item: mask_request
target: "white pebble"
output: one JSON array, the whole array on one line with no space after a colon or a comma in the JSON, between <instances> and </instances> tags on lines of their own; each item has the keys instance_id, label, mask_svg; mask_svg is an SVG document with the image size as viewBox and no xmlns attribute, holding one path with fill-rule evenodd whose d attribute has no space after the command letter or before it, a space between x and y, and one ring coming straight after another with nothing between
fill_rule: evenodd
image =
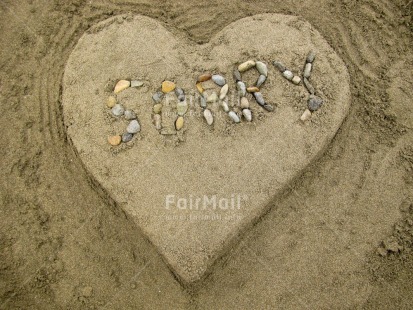
<instances>
[{"instance_id":1,"label":"white pebble","mask_svg":"<svg viewBox=\"0 0 413 310\"><path fill-rule=\"evenodd\" d=\"M230 111L228 114L231 119L236 123L239 123L240 122L240 118L239 117L234 111Z\"/></svg>"},{"instance_id":2,"label":"white pebble","mask_svg":"<svg viewBox=\"0 0 413 310\"><path fill-rule=\"evenodd\" d=\"M251 110L247 109L243 109L242 112L243 115L248 122L251 122L252 120L252 114Z\"/></svg>"},{"instance_id":3,"label":"white pebble","mask_svg":"<svg viewBox=\"0 0 413 310\"><path fill-rule=\"evenodd\" d=\"M301 82L301 78L298 76L294 76L292 80L293 83L297 85L299 85Z\"/></svg>"},{"instance_id":4,"label":"white pebble","mask_svg":"<svg viewBox=\"0 0 413 310\"><path fill-rule=\"evenodd\" d=\"M129 133L134 134L140 131L140 125L138 121L136 120L132 120L127 127L126 131Z\"/></svg>"},{"instance_id":5,"label":"white pebble","mask_svg":"<svg viewBox=\"0 0 413 310\"><path fill-rule=\"evenodd\" d=\"M286 79L291 80L293 79L294 75L291 71L287 70L286 70L282 73L283 75Z\"/></svg>"},{"instance_id":6,"label":"white pebble","mask_svg":"<svg viewBox=\"0 0 413 310\"><path fill-rule=\"evenodd\" d=\"M310 77L312 69L312 64L310 63L306 63L303 76L308 79Z\"/></svg>"},{"instance_id":7,"label":"white pebble","mask_svg":"<svg viewBox=\"0 0 413 310\"><path fill-rule=\"evenodd\" d=\"M131 80L131 85L132 89L134 87L139 87L143 86L144 83L142 81L134 80L132 82Z\"/></svg>"},{"instance_id":8,"label":"white pebble","mask_svg":"<svg viewBox=\"0 0 413 310\"><path fill-rule=\"evenodd\" d=\"M120 104L116 104L112 109L112 111L111 109L113 115L116 116L121 116L123 115L125 110L124 107Z\"/></svg>"},{"instance_id":9,"label":"white pebble","mask_svg":"<svg viewBox=\"0 0 413 310\"><path fill-rule=\"evenodd\" d=\"M229 88L228 84L226 84L221 88L220 93L219 99L222 100L226 97L228 92Z\"/></svg>"},{"instance_id":10,"label":"white pebble","mask_svg":"<svg viewBox=\"0 0 413 310\"><path fill-rule=\"evenodd\" d=\"M210 96L208 96L206 101L208 102L206 103L215 103L218 99L218 97L216 93L214 91Z\"/></svg>"},{"instance_id":11,"label":"white pebble","mask_svg":"<svg viewBox=\"0 0 413 310\"><path fill-rule=\"evenodd\" d=\"M258 61L257 60L256 65L257 70L262 76L263 74L266 78L268 74L268 70L266 64L262 62Z\"/></svg>"},{"instance_id":12,"label":"white pebble","mask_svg":"<svg viewBox=\"0 0 413 310\"><path fill-rule=\"evenodd\" d=\"M306 109L300 118L301 121L304 122L310 119L312 114L310 110L308 109Z\"/></svg>"},{"instance_id":13,"label":"white pebble","mask_svg":"<svg viewBox=\"0 0 413 310\"><path fill-rule=\"evenodd\" d=\"M220 75L219 75L215 74L217 75L212 75L212 80L219 86L223 86L227 83L226 82L225 78Z\"/></svg>"},{"instance_id":14,"label":"white pebble","mask_svg":"<svg viewBox=\"0 0 413 310\"><path fill-rule=\"evenodd\" d=\"M210 110L209 109L205 109L203 115L204 113L204 117L207 122L208 125L212 125L213 121L213 116Z\"/></svg>"},{"instance_id":15,"label":"white pebble","mask_svg":"<svg viewBox=\"0 0 413 310\"><path fill-rule=\"evenodd\" d=\"M223 109L225 112L229 112L229 107L227 102L225 101L224 100L221 104Z\"/></svg>"}]
</instances>

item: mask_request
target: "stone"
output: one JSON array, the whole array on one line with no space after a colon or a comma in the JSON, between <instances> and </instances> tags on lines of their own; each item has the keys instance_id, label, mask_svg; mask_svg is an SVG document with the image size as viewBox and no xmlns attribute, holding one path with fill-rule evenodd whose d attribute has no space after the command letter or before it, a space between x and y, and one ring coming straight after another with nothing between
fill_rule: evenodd
<instances>
[{"instance_id":1,"label":"stone","mask_svg":"<svg viewBox=\"0 0 413 310\"><path fill-rule=\"evenodd\" d=\"M224 100L221 104L222 107L225 112L229 112L229 107L227 102L225 101Z\"/></svg>"},{"instance_id":2,"label":"stone","mask_svg":"<svg viewBox=\"0 0 413 310\"><path fill-rule=\"evenodd\" d=\"M235 81L237 82L242 80L241 74L240 73L236 67L233 71L233 76Z\"/></svg>"},{"instance_id":3,"label":"stone","mask_svg":"<svg viewBox=\"0 0 413 310\"><path fill-rule=\"evenodd\" d=\"M127 127L126 131L129 133L134 134L140 131L140 125L138 121L136 120L132 120Z\"/></svg>"},{"instance_id":4,"label":"stone","mask_svg":"<svg viewBox=\"0 0 413 310\"><path fill-rule=\"evenodd\" d=\"M187 112L188 108L188 103L185 101L181 101L183 102L178 102L177 105L177 111L178 115L182 116Z\"/></svg>"},{"instance_id":5,"label":"stone","mask_svg":"<svg viewBox=\"0 0 413 310\"><path fill-rule=\"evenodd\" d=\"M185 93L183 89L181 88L175 88L175 93L178 99L179 102L180 100L180 102L185 100Z\"/></svg>"},{"instance_id":6,"label":"stone","mask_svg":"<svg viewBox=\"0 0 413 310\"><path fill-rule=\"evenodd\" d=\"M133 80L132 82L131 80L131 87L134 88L140 87L144 85L145 84L141 81L137 80Z\"/></svg>"},{"instance_id":7,"label":"stone","mask_svg":"<svg viewBox=\"0 0 413 310\"><path fill-rule=\"evenodd\" d=\"M266 78L268 75L268 69L266 64L260 61L257 61L255 65L256 65L257 71L261 74L259 75L264 75Z\"/></svg>"},{"instance_id":8,"label":"stone","mask_svg":"<svg viewBox=\"0 0 413 310\"><path fill-rule=\"evenodd\" d=\"M291 79L292 83L294 83L295 85L299 85L301 82L301 78L298 76L294 76L292 80Z\"/></svg>"},{"instance_id":9,"label":"stone","mask_svg":"<svg viewBox=\"0 0 413 310\"><path fill-rule=\"evenodd\" d=\"M155 93L152 97L152 99L153 99L155 103L158 103L163 99L164 95L162 92L159 91Z\"/></svg>"},{"instance_id":10,"label":"stone","mask_svg":"<svg viewBox=\"0 0 413 310\"><path fill-rule=\"evenodd\" d=\"M255 66L255 61L251 60L249 60L243 63L238 66L238 71L242 73Z\"/></svg>"},{"instance_id":11,"label":"stone","mask_svg":"<svg viewBox=\"0 0 413 310\"><path fill-rule=\"evenodd\" d=\"M112 108L116 105L117 101L115 97L113 96L109 96L107 102L107 106L108 108Z\"/></svg>"},{"instance_id":12,"label":"stone","mask_svg":"<svg viewBox=\"0 0 413 310\"><path fill-rule=\"evenodd\" d=\"M157 130L160 130L162 127L161 121L162 119L160 114L155 114L154 116L153 114L153 118L152 120L154 125Z\"/></svg>"},{"instance_id":13,"label":"stone","mask_svg":"<svg viewBox=\"0 0 413 310\"><path fill-rule=\"evenodd\" d=\"M119 80L115 86L114 91L115 95L116 94L130 87L130 81L124 80L120 80L120 82Z\"/></svg>"},{"instance_id":14,"label":"stone","mask_svg":"<svg viewBox=\"0 0 413 310\"><path fill-rule=\"evenodd\" d=\"M230 111L228 114L231 119L236 123L239 123L240 122L240 118L239 117L234 111Z\"/></svg>"},{"instance_id":15,"label":"stone","mask_svg":"<svg viewBox=\"0 0 413 310\"><path fill-rule=\"evenodd\" d=\"M131 141L133 137L133 134L131 133L124 133L122 136L122 142L125 143L126 143Z\"/></svg>"},{"instance_id":16,"label":"stone","mask_svg":"<svg viewBox=\"0 0 413 310\"><path fill-rule=\"evenodd\" d=\"M157 103L159 104L155 104L153 107L153 112L156 114L160 114L162 110L163 106L161 103Z\"/></svg>"},{"instance_id":17,"label":"stone","mask_svg":"<svg viewBox=\"0 0 413 310\"><path fill-rule=\"evenodd\" d=\"M83 288L81 292L83 297L87 297L87 298L92 296L93 292L93 288L89 286L87 286Z\"/></svg>"},{"instance_id":18,"label":"stone","mask_svg":"<svg viewBox=\"0 0 413 310\"><path fill-rule=\"evenodd\" d=\"M212 75L212 80L213 80L216 85L217 83L217 85L222 87L223 86L226 84L226 81L224 77L220 75L216 74L214 75Z\"/></svg>"},{"instance_id":19,"label":"stone","mask_svg":"<svg viewBox=\"0 0 413 310\"><path fill-rule=\"evenodd\" d=\"M238 93L240 97L244 97L246 94L246 86L244 82L240 81L238 81L236 85L237 87Z\"/></svg>"},{"instance_id":20,"label":"stone","mask_svg":"<svg viewBox=\"0 0 413 310\"><path fill-rule=\"evenodd\" d=\"M262 75L260 75L256 83L257 88L258 87L261 87L265 82L267 78L266 76Z\"/></svg>"},{"instance_id":21,"label":"stone","mask_svg":"<svg viewBox=\"0 0 413 310\"><path fill-rule=\"evenodd\" d=\"M207 97L207 100L206 98L207 103L215 103L218 99L218 97L216 93L214 91L212 94Z\"/></svg>"},{"instance_id":22,"label":"stone","mask_svg":"<svg viewBox=\"0 0 413 310\"><path fill-rule=\"evenodd\" d=\"M287 70L286 70L283 72L283 76L288 80L293 80L291 79L295 76L294 75L291 71Z\"/></svg>"},{"instance_id":23,"label":"stone","mask_svg":"<svg viewBox=\"0 0 413 310\"><path fill-rule=\"evenodd\" d=\"M314 59L315 61L316 53L314 51L310 51L306 58L306 62L309 63L313 63Z\"/></svg>"},{"instance_id":24,"label":"stone","mask_svg":"<svg viewBox=\"0 0 413 310\"><path fill-rule=\"evenodd\" d=\"M196 85L196 87L199 93L202 94L203 94L204 90L202 86L201 82L198 82Z\"/></svg>"},{"instance_id":25,"label":"stone","mask_svg":"<svg viewBox=\"0 0 413 310\"><path fill-rule=\"evenodd\" d=\"M270 112L274 111L274 107L272 105L265 103L263 106L263 107L266 111Z\"/></svg>"},{"instance_id":26,"label":"stone","mask_svg":"<svg viewBox=\"0 0 413 310\"><path fill-rule=\"evenodd\" d=\"M113 115L117 117L119 117L123 115L125 110L123 106L120 104L116 104L112 109L112 111L111 109Z\"/></svg>"},{"instance_id":27,"label":"stone","mask_svg":"<svg viewBox=\"0 0 413 310\"><path fill-rule=\"evenodd\" d=\"M320 108L323 103L323 100L319 97L314 95L310 95L309 99L308 100L308 109L312 112L316 111Z\"/></svg>"},{"instance_id":28,"label":"stone","mask_svg":"<svg viewBox=\"0 0 413 310\"><path fill-rule=\"evenodd\" d=\"M247 98L246 97L242 97L240 101L240 107L243 109L245 109L249 108L249 102Z\"/></svg>"},{"instance_id":29,"label":"stone","mask_svg":"<svg viewBox=\"0 0 413 310\"><path fill-rule=\"evenodd\" d=\"M226 84L221 88L220 93L219 99L222 100L226 97L228 92L229 88L228 84Z\"/></svg>"},{"instance_id":30,"label":"stone","mask_svg":"<svg viewBox=\"0 0 413 310\"><path fill-rule=\"evenodd\" d=\"M307 78L304 77L303 80L304 85L310 94L314 95L315 93L315 89L312 85Z\"/></svg>"},{"instance_id":31,"label":"stone","mask_svg":"<svg viewBox=\"0 0 413 310\"><path fill-rule=\"evenodd\" d=\"M307 78L308 79L310 77L312 69L312 63L306 63L304 70L303 77Z\"/></svg>"},{"instance_id":32,"label":"stone","mask_svg":"<svg viewBox=\"0 0 413 310\"><path fill-rule=\"evenodd\" d=\"M204 82L210 80L212 77L212 75L208 73L206 73L201 75L200 75L197 80L197 82L201 82L199 83Z\"/></svg>"},{"instance_id":33,"label":"stone","mask_svg":"<svg viewBox=\"0 0 413 310\"><path fill-rule=\"evenodd\" d=\"M265 101L263 97L261 92L257 92L253 93L253 95L255 99L259 105L263 106L265 105Z\"/></svg>"},{"instance_id":34,"label":"stone","mask_svg":"<svg viewBox=\"0 0 413 310\"><path fill-rule=\"evenodd\" d=\"M255 86L252 86L247 88L247 92L250 93L259 92L260 90L259 88Z\"/></svg>"},{"instance_id":35,"label":"stone","mask_svg":"<svg viewBox=\"0 0 413 310\"><path fill-rule=\"evenodd\" d=\"M253 121L252 120L252 114L251 110L250 110L246 108L242 110L242 113L245 119L249 122Z\"/></svg>"},{"instance_id":36,"label":"stone","mask_svg":"<svg viewBox=\"0 0 413 310\"><path fill-rule=\"evenodd\" d=\"M132 120L137 118L137 116L135 112L131 110L125 110L124 115L125 119L128 120Z\"/></svg>"},{"instance_id":37,"label":"stone","mask_svg":"<svg viewBox=\"0 0 413 310\"><path fill-rule=\"evenodd\" d=\"M275 65L274 66L282 73L287 70L286 69L286 68L281 62L276 61L272 63Z\"/></svg>"},{"instance_id":38,"label":"stone","mask_svg":"<svg viewBox=\"0 0 413 310\"><path fill-rule=\"evenodd\" d=\"M205 109L203 114L206 121L208 125L212 125L213 123L213 116L210 110L209 109Z\"/></svg>"},{"instance_id":39,"label":"stone","mask_svg":"<svg viewBox=\"0 0 413 310\"><path fill-rule=\"evenodd\" d=\"M182 129L184 124L184 118L181 116L180 116L176 119L175 126L176 130L178 131Z\"/></svg>"},{"instance_id":40,"label":"stone","mask_svg":"<svg viewBox=\"0 0 413 310\"><path fill-rule=\"evenodd\" d=\"M162 92L164 93L168 93L174 90L176 86L174 82L170 81L166 81L168 80L162 82Z\"/></svg>"},{"instance_id":41,"label":"stone","mask_svg":"<svg viewBox=\"0 0 413 310\"><path fill-rule=\"evenodd\" d=\"M122 137L119 135L114 135L116 136L112 136L108 137L108 143L113 146L116 146L120 144L122 140Z\"/></svg>"},{"instance_id":42,"label":"stone","mask_svg":"<svg viewBox=\"0 0 413 310\"><path fill-rule=\"evenodd\" d=\"M200 99L200 105L202 108L206 108L207 104L207 100L206 100L205 96L201 96Z\"/></svg>"},{"instance_id":43,"label":"stone","mask_svg":"<svg viewBox=\"0 0 413 310\"><path fill-rule=\"evenodd\" d=\"M310 110L308 109L307 108L301 116L300 119L303 123L304 122L308 121L311 117L312 114Z\"/></svg>"}]
</instances>

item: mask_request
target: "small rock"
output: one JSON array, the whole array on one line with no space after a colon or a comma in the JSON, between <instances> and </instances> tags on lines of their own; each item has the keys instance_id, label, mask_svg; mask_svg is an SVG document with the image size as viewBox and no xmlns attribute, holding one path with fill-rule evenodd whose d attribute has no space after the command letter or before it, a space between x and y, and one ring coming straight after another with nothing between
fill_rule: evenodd
<instances>
[{"instance_id":1,"label":"small rock","mask_svg":"<svg viewBox=\"0 0 413 310\"><path fill-rule=\"evenodd\" d=\"M274 107L272 105L265 103L263 106L263 107L266 111L270 112L274 111Z\"/></svg>"},{"instance_id":2,"label":"small rock","mask_svg":"<svg viewBox=\"0 0 413 310\"><path fill-rule=\"evenodd\" d=\"M114 135L116 136L112 136L108 137L108 141L110 145L115 146L119 145L121 143L122 139L123 138L119 135Z\"/></svg>"},{"instance_id":3,"label":"small rock","mask_svg":"<svg viewBox=\"0 0 413 310\"><path fill-rule=\"evenodd\" d=\"M93 288L89 286L87 286L83 288L81 292L84 298L85 297L91 297L93 293Z\"/></svg>"},{"instance_id":4,"label":"small rock","mask_svg":"<svg viewBox=\"0 0 413 310\"><path fill-rule=\"evenodd\" d=\"M250 93L259 92L260 90L259 88L255 86L252 86L247 88L247 92Z\"/></svg>"},{"instance_id":5,"label":"small rock","mask_svg":"<svg viewBox=\"0 0 413 310\"><path fill-rule=\"evenodd\" d=\"M304 70L303 77L307 78L308 79L310 77L312 69L312 64L310 63L306 63Z\"/></svg>"},{"instance_id":6,"label":"small rock","mask_svg":"<svg viewBox=\"0 0 413 310\"><path fill-rule=\"evenodd\" d=\"M308 121L311 117L312 114L310 110L308 109L307 108L301 116L300 119L303 123L304 122Z\"/></svg>"},{"instance_id":7,"label":"small rock","mask_svg":"<svg viewBox=\"0 0 413 310\"><path fill-rule=\"evenodd\" d=\"M242 97L240 101L240 105L241 109L245 109L249 108L249 102L247 98L246 97Z\"/></svg>"},{"instance_id":8,"label":"small rock","mask_svg":"<svg viewBox=\"0 0 413 310\"><path fill-rule=\"evenodd\" d=\"M138 121L136 120L132 120L127 127L126 131L129 133L134 134L140 131L140 125Z\"/></svg>"},{"instance_id":9,"label":"small rock","mask_svg":"<svg viewBox=\"0 0 413 310\"><path fill-rule=\"evenodd\" d=\"M107 102L107 106L108 108L112 108L116 105L117 101L115 97L113 96L109 96Z\"/></svg>"},{"instance_id":10,"label":"small rock","mask_svg":"<svg viewBox=\"0 0 413 310\"><path fill-rule=\"evenodd\" d=\"M291 71L287 70L286 70L283 72L283 76L288 80L293 80L291 79L295 76L294 75Z\"/></svg>"},{"instance_id":11,"label":"small rock","mask_svg":"<svg viewBox=\"0 0 413 310\"><path fill-rule=\"evenodd\" d=\"M131 141L133 137L133 134L131 133L124 133L122 136L122 142L125 143L126 143Z\"/></svg>"},{"instance_id":12,"label":"small rock","mask_svg":"<svg viewBox=\"0 0 413 310\"><path fill-rule=\"evenodd\" d=\"M251 60L249 60L243 63L238 66L238 70L239 72L243 72L255 66L256 65L255 61Z\"/></svg>"},{"instance_id":13,"label":"small rock","mask_svg":"<svg viewBox=\"0 0 413 310\"><path fill-rule=\"evenodd\" d=\"M323 100L321 98L314 95L310 95L310 96L308 100L308 109L312 112L316 111L320 108L323 103Z\"/></svg>"},{"instance_id":14,"label":"small rock","mask_svg":"<svg viewBox=\"0 0 413 310\"><path fill-rule=\"evenodd\" d=\"M125 80L122 80L118 81L114 89L114 93L118 93L130 87L130 81Z\"/></svg>"},{"instance_id":15,"label":"small rock","mask_svg":"<svg viewBox=\"0 0 413 310\"><path fill-rule=\"evenodd\" d=\"M162 110L163 106L161 103L157 103L159 104L155 104L153 107L153 112L156 114L160 114Z\"/></svg>"},{"instance_id":16,"label":"small rock","mask_svg":"<svg viewBox=\"0 0 413 310\"><path fill-rule=\"evenodd\" d=\"M265 105L265 101L262 95L263 94L259 92L255 92L254 94L253 92L253 95L255 99L259 105L263 106Z\"/></svg>"},{"instance_id":17,"label":"small rock","mask_svg":"<svg viewBox=\"0 0 413 310\"><path fill-rule=\"evenodd\" d=\"M314 59L315 61L316 53L314 51L310 51L306 58L306 62L309 63L313 63Z\"/></svg>"},{"instance_id":18,"label":"small rock","mask_svg":"<svg viewBox=\"0 0 413 310\"><path fill-rule=\"evenodd\" d=\"M252 120L252 114L251 110L250 110L246 108L247 109L243 109L242 112L243 115L245 119L249 122L253 121Z\"/></svg>"},{"instance_id":19,"label":"small rock","mask_svg":"<svg viewBox=\"0 0 413 310\"><path fill-rule=\"evenodd\" d=\"M137 80L133 80L132 82L131 80L131 86L132 88L136 87L135 88L143 86L144 83L141 81Z\"/></svg>"},{"instance_id":20,"label":"small rock","mask_svg":"<svg viewBox=\"0 0 413 310\"><path fill-rule=\"evenodd\" d=\"M228 92L229 88L228 84L226 84L221 88L220 93L219 99L222 100L226 97Z\"/></svg>"},{"instance_id":21,"label":"small rock","mask_svg":"<svg viewBox=\"0 0 413 310\"><path fill-rule=\"evenodd\" d=\"M113 115L118 117L123 115L125 110L123 106L120 104L116 104L112 109L112 111L111 109Z\"/></svg>"},{"instance_id":22,"label":"small rock","mask_svg":"<svg viewBox=\"0 0 413 310\"><path fill-rule=\"evenodd\" d=\"M199 83L204 82L210 80L212 77L212 75L208 73L206 73L201 75L200 75L197 80L197 82L201 82Z\"/></svg>"},{"instance_id":23,"label":"small rock","mask_svg":"<svg viewBox=\"0 0 413 310\"><path fill-rule=\"evenodd\" d=\"M377 250L377 252L380 256L384 257L387 256L388 252L385 248L381 247L380 246Z\"/></svg>"},{"instance_id":24,"label":"small rock","mask_svg":"<svg viewBox=\"0 0 413 310\"><path fill-rule=\"evenodd\" d=\"M238 81L236 85L237 87L238 93L240 97L244 97L246 94L246 86L244 82L240 81Z\"/></svg>"},{"instance_id":25,"label":"small rock","mask_svg":"<svg viewBox=\"0 0 413 310\"><path fill-rule=\"evenodd\" d=\"M197 89L200 94L203 94L204 90L201 83L199 81L196 85Z\"/></svg>"},{"instance_id":26,"label":"small rock","mask_svg":"<svg viewBox=\"0 0 413 310\"><path fill-rule=\"evenodd\" d=\"M280 62L274 61L276 62L273 62L274 65L282 74L285 70L286 72L286 67Z\"/></svg>"},{"instance_id":27,"label":"small rock","mask_svg":"<svg viewBox=\"0 0 413 310\"><path fill-rule=\"evenodd\" d=\"M240 122L240 118L239 117L234 111L230 111L228 114L231 119L236 123L239 123Z\"/></svg>"},{"instance_id":28,"label":"small rock","mask_svg":"<svg viewBox=\"0 0 413 310\"><path fill-rule=\"evenodd\" d=\"M185 100L185 94L183 89L181 88L176 88L175 91L175 93L178 99L179 102L180 100L180 102Z\"/></svg>"},{"instance_id":29,"label":"small rock","mask_svg":"<svg viewBox=\"0 0 413 310\"><path fill-rule=\"evenodd\" d=\"M205 109L203 114L206 121L208 125L212 125L213 123L213 116L210 110L209 109Z\"/></svg>"},{"instance_id":30,"label":"small rock","mask_svg":"<svg viewBox=\"0 0 413 310\"><path fill-rule=\"evenodd\" d=\"M163 81L162 84L162 92L164 93L168 93L174 90L176 86L174 82L170 81Z\"/></svg>"},{"instance_id":31,"label":"small rock","mask_svg":"<svg viewBox=\"0 0 413 310\"><path fill-rule=\"evenodd\" d=\"M125 119L128 120L132 120L137 118L137 116L135 112L131 110L125 110L124 115Z\"/></svg>"},{"instance_id":32,"label":"small rock","mask_svg":"<svg viewBox=\"0 0 413 310\"><path fill-rule=\"evenodd\" d=\"M224 100L221 104L223 108L223 109L225 112L229 112L229 107L227 102L225 101Z\"/></svg>"},{"instance_id":33,"label":"small rock","mask_svg":"<svg viewBox=\"0 0 413 310\"><path fill-rule=\"evenodd\" d=\"M267 77L263 75L260 75L256 83L257 88L258 87L261 87L265 82Z\"/></svg>"},{"instance_id":34,"label":"small rock","mask_svg":"<svg viewBox=\"0 0 413 310\"><path fill-rule=\"evenodd\" d=\"M207 104L206 98L203 96L201 96L200 99L200 105L202 108L206 108Z\"/></svg>"},{"instance_id":35,"label":"small rock","mask_svg":"<svg viewBox=\"0 0 413 310\"><path fill-rule=\"evenodd\" d=\"M241 75L237 68L235 68L233 72L233 75L234 79L236 82L241 81L242 77L241 79Z\"/></svg>"},{"instance_id":36,"label":"small rock","mask_svg":"<svg viewBox=\"0 0 413 310\"><path fill-rule=\"evenodd\" d=\"M292 80L292 84L293 83L297 85L299 85L301 82L301 78L298 76L294 76Z\"/></svg>"},{"instance_id":37,"label":"small rock","mask_svg":"<svg viewBox=\"0 0 413 310\"><path fill-rule=\"evenodd\" d=\"M306 88L309 92L311 95L315 94L315 90L311 83L309 82L307 78L303 78L303 82Z\"/></svg>"},{"instance_id":38,"label":"small rock","mask_svg":"<svg viewBox=\"0 0 413 310\"><path fill-rule=\"evenodd\" d=\"M155 103L158 103L163 99L164 95L162 92L159 91L155 93L152 97L152 99L153 99Z\"/></svg>"},{"instance_id":39,"label":"small rock","mask_svg":"<svg viewBox=\"0 0 413 310\"><path fill-rule=\"evenodd\" d=\"M159 130L162 128L161 119L162 119L160 114L156 114L154 115L153 116L153 123L156 129Z\"/></svg>"},{"instance_id":40,"label":"small rock","mask_svg":"<svg viewBox=\"0 0 413 310\"><path fill-rule=\"evenodd\" d=\"M207 100L206 98L207 103L215 103L218 99L218 97L216 93L214 91L212 94L207 97Z\"/></svg>"},{"instance_id":41,"label":"small rock","mask_svg":"<svg viewBox=\"0 0 413 310\"><path fill-rule=\"evenodd\" d=\"M178 102L177 105L177 111L178 115L182 116L186 113L188 109L188 105L186 101L181 101L183 102Z\"/></svg>"},{"instance_id":42,"label":"small rock","mask_svg":"<svg viewBox=\"0 0 413 310\"><path fill-rule=\"evenodd\" d=\"M226 82L225 78L220 75L216 74L217 75L212 75L212 80L213 80L216 85L217 83L217 85L222 87L223 86L227 83Z\"/></svg>"},{"instance_id":43,"label":"small rock","mask_svg":"<svg viewBox=\"0 0 413 310\"><path fill-rule=\"evenodd\" d=\"M180 116L176 119L175 126L176 130L178 131L182 129L184 124L184 118L181 116Z\"/></svg>"},{"instance_id":44,"label":"small rock","mask_svg":"<svg viewBox=\"0 0 413 310\"><path fill-rule=\"evenodd\" d=\"M267 65L264 63L260 61L257 61L256 64L257 71L261 74L259 75L265 75L263 76L267 77L268 73Z\"/></svg>"}]
</instances>

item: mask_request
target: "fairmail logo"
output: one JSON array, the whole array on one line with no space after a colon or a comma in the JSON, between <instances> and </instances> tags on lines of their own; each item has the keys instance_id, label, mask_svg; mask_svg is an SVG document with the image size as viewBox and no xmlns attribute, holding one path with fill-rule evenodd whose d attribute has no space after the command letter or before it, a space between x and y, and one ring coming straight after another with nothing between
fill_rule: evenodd
<instances>
[{"instance_id":1,"label":"fairmail logo","mask_svg":"<svg viewBox=\"0 0 413 310\"><path fill-rule=\"evenodd\" d=\"M182 197L172 194L165 196L165 208L169 210L173 208L181 210L240 210L242 206L242 203L248 200L248 196L240 194L232 194L228 197L224 197L216 195L210 195L196 196L190 195L187 197Z\"/></svg>"}]
</instances>

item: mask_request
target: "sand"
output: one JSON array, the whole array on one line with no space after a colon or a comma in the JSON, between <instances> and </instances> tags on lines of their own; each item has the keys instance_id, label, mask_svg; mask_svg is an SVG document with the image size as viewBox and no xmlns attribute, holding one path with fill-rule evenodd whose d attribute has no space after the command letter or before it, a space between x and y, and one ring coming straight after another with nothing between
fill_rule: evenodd
<instances>
[{"instance_id":1,"label":"sand","mask_svg":"<svg viewBox=\"0 0 413 310\"><path fill-rule=\"evenodd\" d=\"M412 307L411 285L412 281L412 161L411 68L411 6L402 1L295 2L291 1L250 3L242 2L189 4L185 2L166 3L153 1L86 2L88 1L36 1L1 4L1 62L2 140L0 253L1 261L0 308L57 309L62 308L151 309L320 308L408 309ZM252 226L245 226L217 257L212 257L198 276L209 272L194 285L185 280L185 269L180 273L144 228L129 212L126 203L110 192L90 170L68 131L63 98L65 68L79 40L89 28L115 15L128 14L130 21L137 15L152 17L178 41L189 45L188 55L207 55L201 46L218 49L223 43L211 45L234 21L261 13L276 13L299 16L300 20L308 21L346 65L350 78L351 106L347 117L331 141L311 163L303 164L283 191L269 189L264 195L271 198L266 208L262 208ZM141 138L130 147L114 153L103 149L114 158L121 158L144 146L157 145L170 151L183 150L192 142L191 136L203 133L206 140L215 135L221 143L226 137L223 128L228 128L231 140L250 133L273 118L265 113L262 121L233 128L222 120L211 131L198 119L190 120L182 143L154 143L151 131L143 131ZM239 57L225 57L220 67L214 67L216 57L212 55L193 68L191 58L183 70L187 84L204 66L226 73L239 58L262 56L267 63L271 58L258 50ZM303 106L299 92L280 105L280 111L290 109L295 116ZM278 77L265 86L264 90L295 91L294 87ZM284 61L295 70L302 66L302 52ZM136 91L140 95L158 86L149 75L144 80L153 84ZM313 128L321 128L323 118L333 114L328 105ZM106 118L103 127L104 137L117 126ZM127 78L142 78L132 67ZM387 251L384 246L396 243L396 252ZM100 121L104 112L101 105L96 114ZM95 89L103 100L102 83ZM172 78L182 78L178 71ZM290 102L297 102L296 112ZM132 95L125 92L125 101Z\"/></svg>"}]
</instances>

